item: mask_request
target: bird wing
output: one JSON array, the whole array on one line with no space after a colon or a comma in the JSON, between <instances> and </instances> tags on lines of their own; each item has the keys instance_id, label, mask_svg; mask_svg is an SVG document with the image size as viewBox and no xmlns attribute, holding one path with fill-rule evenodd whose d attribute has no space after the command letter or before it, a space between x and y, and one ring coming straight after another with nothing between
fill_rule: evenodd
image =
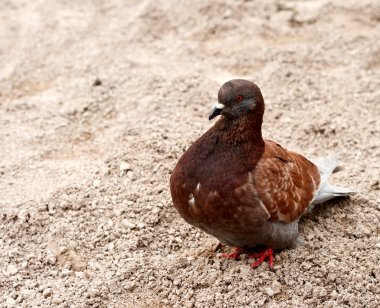
<instances>
[{"instance_id":1,"label":"bird wing","mask_svg":"<svg viewBox=\"0 0 380 308\"><path fill-rule=\"evenodd\" d=\"M313 163L301 155L287 150L283 148L278 144L272 141L266 140L264 153L258 162L252 174L252 180L256 189L259 198L269 212L271 221L281 221L286 223L290 223L303 215L315 196L320 181L320 177L318 169Z\"/></svg>"}]
</instances>

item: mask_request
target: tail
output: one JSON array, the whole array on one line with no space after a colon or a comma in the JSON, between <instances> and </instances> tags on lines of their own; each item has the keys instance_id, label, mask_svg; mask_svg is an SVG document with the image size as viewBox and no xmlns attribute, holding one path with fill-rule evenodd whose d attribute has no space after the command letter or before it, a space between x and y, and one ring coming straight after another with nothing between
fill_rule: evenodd
<instances>
[{"instance_id":1,"label":"tail","mask_svg":"<svg viewBox=\"0 0 380 308\"><path fill-rule=\"evenodd\" d=\"M328 179L337 167L339 162L338 155L334 154L329 155L329 156L315 160L314 162L317 166L320 172L320 185L316 195L312 203L313 205L322 203L327 201L336 197L340 197L347 196L350 194L355 192L353 190L332 185L328 183Z\"/></svg>"},{"instance_id":2,"label":"tail","mask_svg":"<svg viewBox=\"0 0 380 308\"><path fill-rule=\"evenodd\" d=\"M343 197L353 193L356 192L350 189L337 186L331 185L327 182L319 191L316 196L312 204L319 204L327 201L332 199L336 197Z\"/></svg>"}]
</instances>

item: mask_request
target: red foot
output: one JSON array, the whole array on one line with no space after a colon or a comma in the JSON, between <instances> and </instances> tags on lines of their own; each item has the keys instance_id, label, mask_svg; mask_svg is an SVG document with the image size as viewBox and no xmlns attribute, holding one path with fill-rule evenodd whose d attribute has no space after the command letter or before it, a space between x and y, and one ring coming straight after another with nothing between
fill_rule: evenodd
<instances>
[{"instance_id":1,"label":"red foot","mask_svg":"<svg viewBox=\"0 0 380 308\"><path fill-rule=\"evenodd\" d=\"M239 258L241 254L245 253L244 252L242 248L237 247L232 250L232 253L226 253L221 255L222 258L231 259L235 259L235 260Z\"/></svg>"},{"instance_id":2,"label":"red foot","mask_svg":"<svg viewBox=\"0 0 380 308\"><path fill-rule=\"evenodd\" d=\"M273 252L272 248L268 248L263 251L256 253L254 253L250 254L248 258L253 258L257 259L253 264L252 262L251 267L255 268L262 264L265 260L267 257L268 259L268 263L271 270L273 270L274 261L273 258Z\"/></svg>"}]
</instances>

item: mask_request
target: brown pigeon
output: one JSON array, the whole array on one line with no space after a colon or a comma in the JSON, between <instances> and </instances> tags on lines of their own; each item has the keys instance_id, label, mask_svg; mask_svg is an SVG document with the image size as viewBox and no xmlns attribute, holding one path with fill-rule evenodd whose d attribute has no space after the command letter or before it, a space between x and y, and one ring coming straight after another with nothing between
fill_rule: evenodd
<instances>
[{"instance_id":1,"label":"brown pigeon","mask_svg":"<svg viewBox=\"0 0 380 308\"><path fill-rule=\"evenodd\" d=\"M180 215L190 224L214 236L222 243L236 248L233 253L223 255L228 258L237 258L243 253L262 247L265 249L248 256L258 259L251 266L256 267L268 258L270 268L273 268L273 249L282 249L295 246L298 238L298 224L300 217L315 204L321 203L338 196L347 196L352 190L331 185L326 181L338 164L336 156L332 156L312 162L303 156L287 150L275 142L263 139L261 129L264 111L264 101L260 89L251 81L236 79L225 83L218 92L218 102L209 116L210 120L221 114L219 121L189 147L179 160L170 178L170 186L173 202Z\"/></svg>"}]
</instances>

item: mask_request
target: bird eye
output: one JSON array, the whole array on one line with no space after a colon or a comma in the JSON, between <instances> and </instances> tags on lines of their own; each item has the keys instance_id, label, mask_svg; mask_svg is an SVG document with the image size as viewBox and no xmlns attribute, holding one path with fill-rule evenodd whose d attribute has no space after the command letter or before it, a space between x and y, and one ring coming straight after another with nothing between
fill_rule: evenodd
<instances>
[{"instance_id":1,"label":"bird eye","mask_svg":"<svg viewBox=\"0 0 380 308\"><path fill-rule=\"evenodd\" d=\"M235 97L235 101L237 102L241 102L243 100L243 96L241 95L239 95Z\"/></svg>"}]
</instances>

